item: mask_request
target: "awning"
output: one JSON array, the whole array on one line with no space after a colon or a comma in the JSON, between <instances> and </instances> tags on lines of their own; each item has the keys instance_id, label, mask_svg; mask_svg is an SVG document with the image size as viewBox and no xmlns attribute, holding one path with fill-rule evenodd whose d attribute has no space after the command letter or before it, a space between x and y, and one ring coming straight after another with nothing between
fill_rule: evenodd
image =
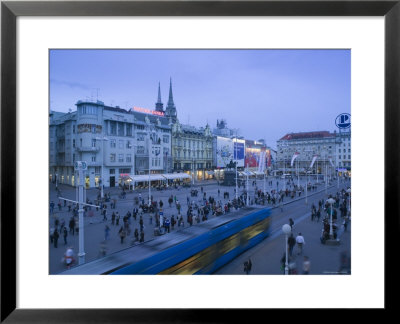
<instances>
[{"instance_id":1,"label":"awning","mask_svg":"<svg viewBox=\"0 0 400 324\"><path fill-rule=\"evenodd\" d=\"M166 179L171 180L176 179L191 178L191 176L185 173L170 173L168 174L163 174L164 180Z\"/></svg>"},{"instance_id":2,"label":"awning","mask_svg":"<svg viewBox=\"0 0 400 324\"><path fill-rule=\"evenodd\" d=\"M254 174L252 172L248 171L247 171L240 172L241 175L246 176L251 176Z\"/></svg>"},{"instance_id":3,"label":"awning","mask_svg":"<svg viewBox=\"0 0 400 324\"><path fill-rule=\"evenodd\" d=\"M265 173L264 172L254 171L253 173L256 175L264 175Z\"/></svg>"},{"instance_id":4,"label":"awning","mask_svg":"<svg viewBox=\"0 0 400 324\"><path fill-rule=\"evenodd\" d=\"M213 175L216 173L213 171L207 171L205 172L209 175Z\"/></svg>"},{"instance_id":5,"label":"awning","mask_svg":"<svg viewBox=\"0 0 400 324\"><path fill-rule=\"evenodd\" d=\"M134 182L144 182L149 181L149 176L148 174L146 175L131 175L130 179L131 178ZM150 181L165 180L165 179L162 174L150 174Z\"/></svg>"}]
</instances>

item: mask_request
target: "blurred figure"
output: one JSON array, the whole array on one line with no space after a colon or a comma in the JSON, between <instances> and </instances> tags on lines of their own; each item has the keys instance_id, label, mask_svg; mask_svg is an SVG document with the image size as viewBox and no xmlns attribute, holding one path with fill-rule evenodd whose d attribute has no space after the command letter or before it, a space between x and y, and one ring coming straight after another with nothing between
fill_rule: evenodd
<instances>
[{"instance_id":1,"label":"blurred figure","mask_svg":"<svg viewBox=\"0 0 400 324\"><path fill-rule=\"evenodd\" d=\"M50 229L50 243L53 244L53 237L55 229L56 228L52 227Z\"/></svg>"},{"instance_id":2,"label":"blurred figure","mask_svg":"<svg viewBox=\"0 0 400 324\"><path fill-rule=\"evenodd\" d=\"M249 274L251 270L252 266L252 263L250 257L247 262L246 260L244 263L244 272L246 272L246 274Z\"/></svg>"},{"instance_id":3,"label":"blurred figure","mask_svg":"<svg viewBox=\"0 0 400 324\"><path fill-rule=\"evenodd\" d=\"M55 229L53 235L53 240L55 249L56 248L58 247L58 242L59 234L57 230L58 229Z\"/></svg>"},{"instance_id":4,"label":"blurred figure","mask_svg":"<svg viewBox=\"0 0 400 324\"><path fill-rule=\"evenodd\" d=\"M303 265L303 274L309 274L310 270L310 266L311 266L309 258L310 257L304 256Z\"/></svg>"},{"instance_id":5,"label":"blurred figure","mask_svg":"<svg viewBox=\"0 0 400 324\"><path fill-rule=\"evenodd\" d=\"M66 227L63 227L63 231L64 245L67 245L68 244L67 241L68 232Z\"/></svg>"},{"instance_id":6,"label":"blurred figure","mask_svg":"<svg viewBox=\"0 0 400 324\"><path fill-rule=\"evenodd\" d=\"M351 272L351 259L349 256L347 251L342 251L340 255L340 262L339 271L338 269L339 274L350 274Z\"/></svg>"},{"instance_id":7,"label":"blurred figure","mask_svg":"<svg viewBox=\"0 0 400 324\"><path fill-rule=\"evenodd\" d=\"M295 261L294 260L290 260L289 264L288 265L289 271L289 275L296 275L298 273L297 270L297 265Z\"/></svg>"},{"instance_id":8,"label":"blurred figure","mask_svg":"<svg viewBox=\"0 0 400 324\"><path fill-rule=\"evenodd\" d=\"M288 239L289 255L291 258L293 251L293 249L296 243L296 239L294 237L292 232L290 236Z\"/></svg>"},{"instance_id":9,"label":"blurred figure","mask_svg":"<svg viewBox=\"0 0 400 324\"><path fill-rule=\"evenodd\" d=\"M291 227L291 229L293 232L293 228L294 222L292 218L289 218L289 224Z\"/></svg>"},{"instance_id":10,"label":"blurred figure","mask_svg":"<svg viewBox=\"0 0 400 324\"><path fill-rule=\"evenodd\" d=\"M72 247L68 247L65 253L64 254L63 261L68 269L70 269L71 265L75 262L74 252Z\"/></svg>"},{"instance_id":11,"label":"blurred figure","mask_svg":"<svg viewBox=\"0 0 400 324\"><path fill-rule=\"evenodd\" d=\"M100 244L99 253L99 257L103 257L106 256L107 250L107 246L106 241L102 241Z\"/></svg>"},{"instance_id":12,"label":"blurred figure","mask_svg":"<svg viewBox=\"0 0 400 324\"><path fill-rule=\"evenodd\" d=\"M105 231L104 229L105 233L105 239L103 240L107 241L109 239L109 235L110 229L108 225L105 225Z\"/></svg>"},{"instance_id":13,"label":"blurred figure","mask_svg":"<svg viewBox=\"0 0 400 324\"><path fill-rule=\"evenodd\" d=\"M303 237L301 233L300 232L296 238L296 242L298 247L298 253L299 255L302 254L303 250L303 246L305 243L304 237Z\"/></svg>"},{"instance_id":14,"label":"blurred figure","mask_svg":"<svg viewBox=\"0 0 400 324\"><path fill-rule=\"evenodd\" d=\"M121 240L121 244L123 244L124 239L126 236L126 232L123 226L122 225L119 231L119 235Z\"/></svg>"}]
</instances>

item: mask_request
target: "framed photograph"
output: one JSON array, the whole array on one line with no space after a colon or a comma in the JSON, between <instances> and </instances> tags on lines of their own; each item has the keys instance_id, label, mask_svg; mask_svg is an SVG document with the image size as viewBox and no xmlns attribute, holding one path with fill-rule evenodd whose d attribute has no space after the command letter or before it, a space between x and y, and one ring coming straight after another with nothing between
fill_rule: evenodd
<instances>
[{"instance_id":1,"label":"framed photograph","mask_svg":"<svg viewBox=\"0 0 400 324\"><path fill-rule=\"evenodd\" d=\"M359 308L391 309L393 302L389 296L396 281L389 260L398 231L396 216L398 212L398 138L400 7L399 1L260 1L235 1L70 1L3 1L1 7L2 42L1 117L2 196L1 207L1 320L7 322L128 322L211 321L206 311L213 310L213 322L225 321L239 310ZM286 297L301 290L303 300Z\"/></svg>"}]
</instances>

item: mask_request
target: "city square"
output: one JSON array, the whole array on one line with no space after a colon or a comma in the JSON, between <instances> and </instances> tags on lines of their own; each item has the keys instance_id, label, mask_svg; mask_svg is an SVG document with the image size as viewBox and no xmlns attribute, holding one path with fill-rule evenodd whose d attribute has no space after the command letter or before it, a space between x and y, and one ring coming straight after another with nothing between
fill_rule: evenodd
<instances>
[{"instance_id":1,"label":"city square","mask_svg":"<svg viewBox=\"0 0 400 324\"><path fill-rule=\"evenodd\" d=\"M83 51L53 50L51 54L51 75L49 125L49 274L139 274L143 273L222 274L351 274L351 245L351 122L349 94L349 51L206 51L209 56L202 56L204 51ZM161 81L154 90L156 101L153 108L145 102L118 104L102 102L107 82L99 88L60 80L69 74L61 64L71 64L90 73L95 73L85 61L93 56L106 60L129 57L148 64L156 63L144 55L167 55L178 61L186 57L201 58L204 64L221 62L229 58L239 64L249 64L250 60L276 60L277 64L301 61L309 69L314 63L322 70L304 78L312 87L301 87L301 83L286 86L286 91L292 91L298 99L303 97L298 88L315 96L328 107L312 116L301 121L268 111L256 110L244 118L240 109L228 111L211 106L207 109L182 108L177 103L188 85L169 77L167 103L164 109ZM255 217L259 219L215 242L204 240L202 251L193 243L206 235L212 236L223 228L230 228ZM154 268L158 263L152 260L184 246L189 249L179 253L163 268ZM286 107L295 103L286 98L281 100L271 99L271 104ZM259 78L258 72L251 69L241 72L244 78ZM144 257L152 247L163 244L167 247ZM65 103L75 105L76 109L56 109ZM323 71L336 75L332 80L326 77ZM150 263L146 270L131 270ZM332 88L342 94L332 97ZM209 95L220 96L208 87ZM268 121L270 116L279 120L275 123ZM252 88L241 87L244 94ZM298 79L302 72L290 76ZM70 96L79 98L72 103ZM319 85L321 93L314 92ZM261 116L251 122L253 116Z\"/></svg>"}]
</instances>

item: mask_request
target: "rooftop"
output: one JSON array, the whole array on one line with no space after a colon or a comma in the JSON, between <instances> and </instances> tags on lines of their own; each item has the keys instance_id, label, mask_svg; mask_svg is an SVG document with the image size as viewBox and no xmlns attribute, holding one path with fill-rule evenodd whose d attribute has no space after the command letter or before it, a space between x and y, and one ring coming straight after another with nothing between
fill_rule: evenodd
<instances>
[{"instance_id":1,"label":"rooftop","mask_svg":"<svg viewBox=\"0 0 400 324\"><path fill-rule=\"evenodd\" d=\"M287 134L280 139L281 140L292 140L305 139L322 138L326 138L333 137L336 135L327 131L315 131L313 132L307 132L291 133Z\"/></svg>"}]
</instances>

